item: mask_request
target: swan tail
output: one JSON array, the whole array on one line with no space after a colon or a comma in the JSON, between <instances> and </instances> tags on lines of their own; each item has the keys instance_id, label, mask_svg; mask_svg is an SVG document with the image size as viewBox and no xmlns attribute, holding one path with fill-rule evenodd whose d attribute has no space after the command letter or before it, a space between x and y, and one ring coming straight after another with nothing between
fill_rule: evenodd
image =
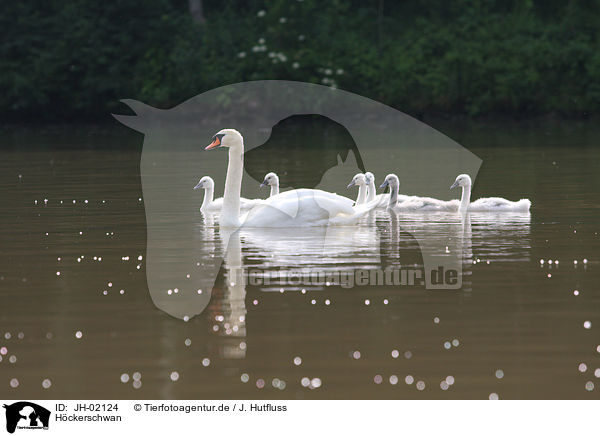
<instances>
[{"instance_id":1,"label":"swan tail","mask_svg":"<svg viewBox=\"0 0 600 436\"><path fill-rule=\"evenodd\" d=\"M352 215L338 215L330 219L328 223L330 225L340 226L356 224L362 217L368 213L368 210L363 212L358 212Z\"/></svg>"},{"instance_id":2,"label":"swan tail","mask_svg":"<svg viewBox=\"0 0 600 436\"><path fill-rule=\"evenodd\" d=\"M520 199L516 204L517 207L516 208L517 211L530 212L531 202L529 199Z\"/></svg>"},{"instance_id":3,"label":"swan tail","mask_svg":"<svg viewBox=\"0 0 600 436\"><path fill-rule=\"evenodd\" d=\"M348 214L339 214L330 218L329 223L331 225L351 225L355 224L362 218L370 212L376 208L379 203L380 199L376 199L353 207L352 213Z\"/></svg>"}]
</instances>

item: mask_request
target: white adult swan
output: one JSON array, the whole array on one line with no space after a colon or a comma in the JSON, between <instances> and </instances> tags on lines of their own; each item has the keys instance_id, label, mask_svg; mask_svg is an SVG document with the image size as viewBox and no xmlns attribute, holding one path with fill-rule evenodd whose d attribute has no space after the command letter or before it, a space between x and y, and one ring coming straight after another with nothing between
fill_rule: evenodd
<instances>
[{"instance_id":1,"label":"white adult swan","mask_svg":"<svg viewBox=\"0 0 600 436\"><path fill-rule=\"evenodd\" d=\"M243 172L243 158L244 148L242 135L234 129L223 129L213 136L213 141L205 148L209 150L218 147L229 147L229 159L225 187L223 205L219 219L221 227L292 227L338 225L354 224L375 205L367 203L352 208L353 200L324 191L313 189L299 189L284 192L264 200L259 206L253 208L248 212L240 216L240 195Z\"/></svg>"},{"instance_id":2,"label":"white adult swan","mask_svg":"<svg viewBox=\"0 0 600 436\"><path fill-rule=\"evenodd\" d=\"M269 186L270 186L270 193L269 197L279 194L279 179L276 173L272 172L270 172L265 175L265 177L263 181L260 185L260 187Z\"/></svg>"},{"instance_id":3,"label":"white adult swan","mask_svg":"<svg viewBox=\"0 0 600 436\"><path fill-rule=\"evenodd\" d=\"M531 201L527 199L522 199L516 202L497 197L481 198L471 203L470 201L472 181L469 175L465 174L459 174L450 189L460 186L462 189L462 193L459 210L461 213L466 211L475 212L529 212Z\"/></svg>"},{"instance_id":4,"label":"white adult swan","mask_svg":"<svg viewBox=\"0 0 600 436\"><path fill-rule=\"evenodd\" d=\"M193 190L202 189L206 190L204 196L200 211L205 212L218 212L221 210L223 202L223 198L213 199L214 193L214 180L209 176L203 176ZM240 209L249 209L261 203L260 199L253 200L242 198L240 198Z\"/></svg>"},{"instance_id":5,"label":"white adult swan","mask_svg":"<svg viewBox=\"0 0 600 436\"><path fill-rule=\"evenodd\" d=\"M390 193L389 202L387 208L396 211L457 211L460 203L456 200L444 201L429 197L409 196L401 196L406 197L402 202L398 201L399 181L398 177L394 174L388 174L380 188L390 187Z\"/></svg>"},{"instance_id":6,"label":"white adult swan","mask_svg":"<svg viewBox=\"0 0 600 436\"><path fill-rule=\"evenodd\" d=\"M346 188L350 188L354 186L358 186L358 195L354 205L360 205L366 202L366 179L363 173L356 174Z\"/></svg>"}]
</instances>

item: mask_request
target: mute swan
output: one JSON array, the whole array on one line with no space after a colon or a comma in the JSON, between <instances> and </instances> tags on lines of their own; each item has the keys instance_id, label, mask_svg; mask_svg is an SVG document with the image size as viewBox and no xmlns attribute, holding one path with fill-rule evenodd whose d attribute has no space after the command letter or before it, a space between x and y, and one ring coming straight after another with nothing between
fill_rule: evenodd
<instances>
[{"instance_id":1,"label":"mute swan","mask_svg":"<svg viewBox=\"0 0 600 436\"><path fill-rule=\"evenodd\" d=\"M270 193L269 197L279 194L279 179L276 173L272 172L267 173L263 181L260 185L260 187L269 186L270 186Z\"/></svg>"},{"instance_id":2,"label":"mute swan","mask_svg":"<svg viewBox=\"0 0 600 436\"><path fill-rule=\"evenodd\" d=\"M366 177L361 173L356 174L346 188L350 188L354 186L358 186L358 195L356 200L355 205L360 205L366 202Z\"/></svg>"},{"instance_id":3,"label":"mute swan","mask_svg":"<svg viewBox=\"0 0 600 436\"><path fill-rule=\"evenodd\" d=\"M217 212L221 210L223 202L223 197L213 200L214 192L214 180L208 176L203 176L193 190L201 189L205 190L204 198L200 210L203 212ZM240 209L249 209L261 203L261 199L253 200L244 198L240 198Z\"/></svg>"},{"instance_id":4,"label":"mute swan","mask_svg":"<svg viewBox=\"0 0 600 436\"><path fill-rule=\"evenodd\" d=\"M481 198L471 203L470 199L472 182L470 176L466 174L459 174L450 189L460 186L462 189L462 193L459 210L461 213L466 211L479 212L529 212L531 201L527 199L522 199L516 202L497 197Z\"/></svg>"},{"instance_id":5,"label":"mute swan","mask_svg":"<svg viewBox=\"0 0 600 436\"><path fill-rule=\"evenodd\" d=\"M399 188L399 178L394 174L388 174L380 188L390 187L390 194L388 206L388 209L392 209L395 211L457 211L459 207L459 202L456 200L444 201L429 197L407 196L400 196L405 198L403 201L399 202L399 196L398 192Z\"/></svg>"},{"instance_id":6,"label":"mute swan","mask_svg":"<svg viewBox=\"0 0 600 436\"><path fill-rule=\"evenodd\" d=\"M219 147L227 147L229 156L223 203L219 219L221 227L296 227L311 226L342 225L354 224L363 216L373 208L374 204L367 203L352 208L353 201L344 197L324 191L313 189L297 189L278 194L263 201L260 205L253 208L245 214L240 215L240 195L243 172L243 159L244 147L242 135L234 129L223 129L213 136L212 141L205 149L209 150Z\"/></svg>"}]
</instances>

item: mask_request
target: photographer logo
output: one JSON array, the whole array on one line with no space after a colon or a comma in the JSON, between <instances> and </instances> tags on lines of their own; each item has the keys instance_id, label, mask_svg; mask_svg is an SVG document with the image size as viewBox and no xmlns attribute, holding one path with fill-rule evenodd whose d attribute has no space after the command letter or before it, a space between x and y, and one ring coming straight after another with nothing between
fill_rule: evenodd
<instances>
[{"instance_id":1,"label":"photographer logo","mask_svg":"<svg viewBox=\"0 0 600 436\"><path fill-rule=\"evenodd\" d=\"M51 412L45 408L32 402L21 401L8 405L4 404L6 419L6 430L10 433L14 433L16 429L25 429L30 430L41 429L48 430L50 417Z\"/></svg>"}]
</instances>

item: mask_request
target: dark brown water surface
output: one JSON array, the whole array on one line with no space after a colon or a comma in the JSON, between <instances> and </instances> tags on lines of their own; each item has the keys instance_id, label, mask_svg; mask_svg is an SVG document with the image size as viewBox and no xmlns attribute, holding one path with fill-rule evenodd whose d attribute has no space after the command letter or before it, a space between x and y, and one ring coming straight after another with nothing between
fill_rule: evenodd
<instances>
[{"instance_id":1,"label":"dark brown water surface","mask_svg":"<svg viewBox=\"0 0 600 436\"><path fill-rule=\"evenodd\" d=\"M420 286L319 286L305 290L288 286L232 286L225 280L225 264L206 311L186 322L168 315L152 303L146 283L146 228L139 170L142 137L124 128L105 127L5 128L0 139L1 212L0 230L0 397L74 399L196 398L345 399L355 398L442 399L484 399L495 393L502 399L599 398L600 386L600 236L600 128L590 124L565 123L548 125L455 127L442 125L442 130L484 160L472 196L502 196L510 199L529 198L533 204L530 218L513 220L473 217L463 243L464 287L456 291L429 291ZM395 229L383 210L366 220L331 257L319 259L291 235L287 245L261 240L261 235L241 235L239 253L243 268L276 269L284 264L317 268L361 268L408 258L410 264L421 262L418 246L412 237ZM402 222L438 232L439 219L399 218ZM198 213L198 223L218 245L218 226Z\"/></svg>"}]
</instances>

